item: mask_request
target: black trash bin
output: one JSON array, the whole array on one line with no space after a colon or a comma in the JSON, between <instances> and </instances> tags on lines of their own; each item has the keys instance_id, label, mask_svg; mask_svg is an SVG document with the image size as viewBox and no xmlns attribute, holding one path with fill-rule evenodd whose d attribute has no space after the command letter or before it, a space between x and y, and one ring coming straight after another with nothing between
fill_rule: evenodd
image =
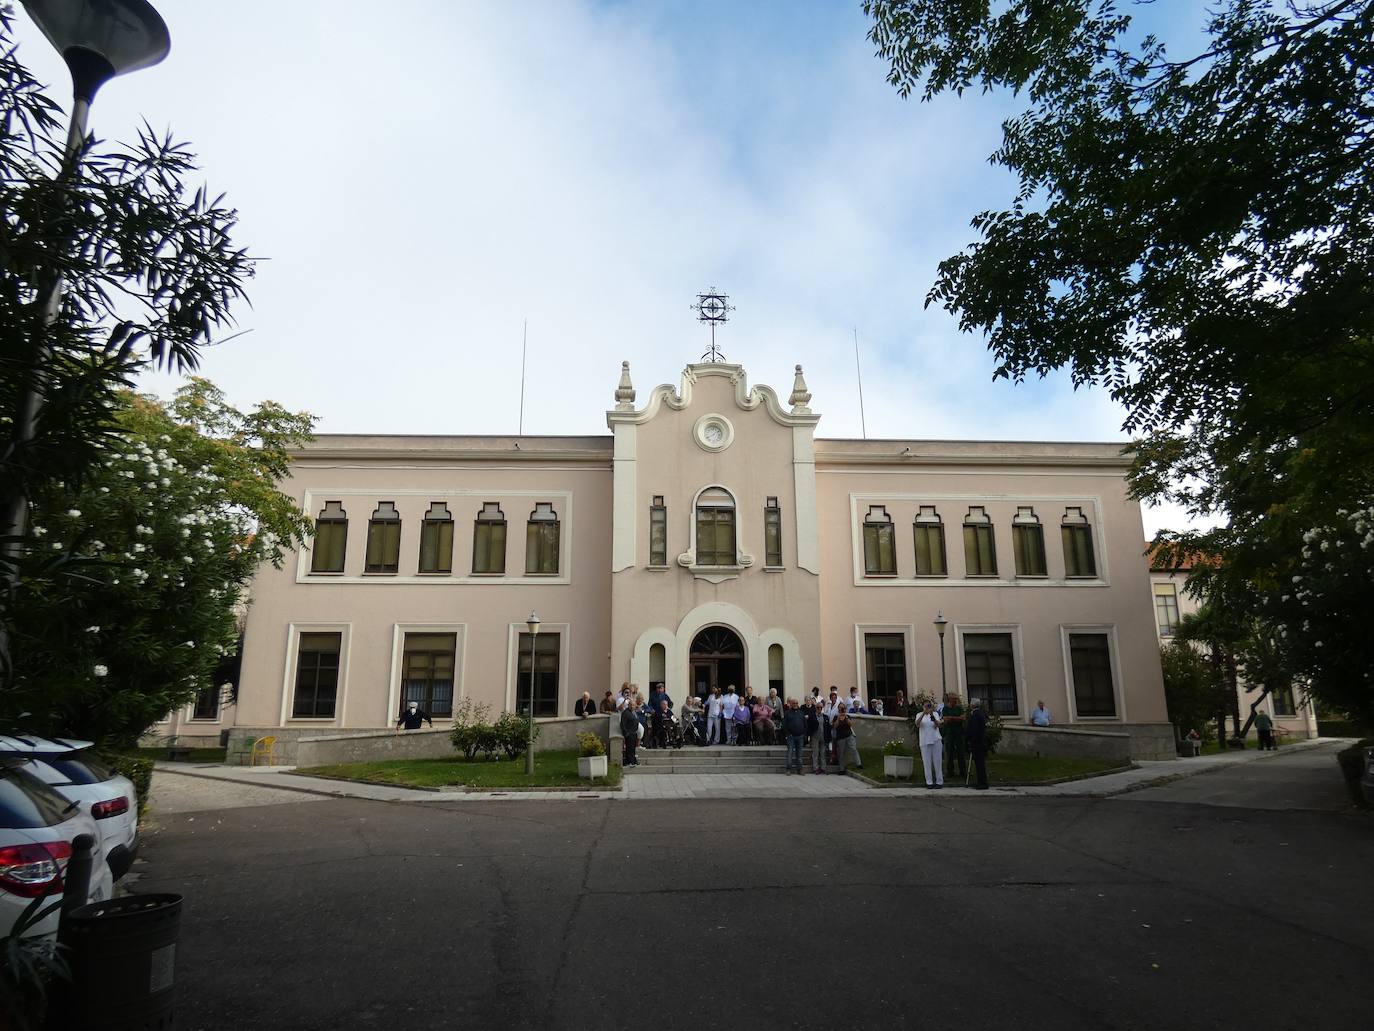
<instances>
[{"instance_id":1,"label":"black trash bin","mask_svg":"<svg viewBox=\"0 0 1374 1031\"><path fill-rule=\"evenodd\" d=\"M67 947L72 976L70 985L55 986L51 1001L49 1027L73 1031L170 1031L174 1026L174 959L182 902L179 894L135 894L78 907L66 915L60 937Z\"/></svg>"}]
</instances>

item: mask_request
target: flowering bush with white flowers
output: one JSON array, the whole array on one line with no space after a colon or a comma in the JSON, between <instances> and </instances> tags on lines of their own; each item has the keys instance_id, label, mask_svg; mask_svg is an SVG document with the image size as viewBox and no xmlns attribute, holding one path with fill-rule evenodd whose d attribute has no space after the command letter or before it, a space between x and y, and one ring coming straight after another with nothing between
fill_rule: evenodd
<instances>
[{"instance_id":1,"label":"flowering bush with white flowers","mask_svg":"<svg viewBox=\"0 0 1374 1031\"><path fill-rule=\"evenodd\" d=\"M16 611L16 690L4 706L33 713L25 722L34 729L117 743L131 743L156 720L224 681L215 675L238 644L240 605L252 576L263 561L280 565L287 551L307 540L311 523L278 485L287 471L288 450L308 440L313 419L268 402L245 414L234 409L208 380L192 379L168 406L148 397L126 394L119 417L126 435L82 485L58 484L35 496L32 517L35 535L58 546L59 555L42 574L25 577Z\"/></svg>"},{"instance_id":2,"label":"flowering bush with white flowers","mask_svg":"<svg viewBox=\"0 0 1374 1031\"><path fill-rule=\"evenodd\" d=\"M1300 671L1313 684L1320 699L1343 707L1352 714L1374 719L1374 670L1370 664L1367 640L1374 622L1374 498L1359 507L1337 510L1334 519L1305 533L1298 567L1280 600L1289 617L1288 643Z\"/></svg>"}]
</instances>

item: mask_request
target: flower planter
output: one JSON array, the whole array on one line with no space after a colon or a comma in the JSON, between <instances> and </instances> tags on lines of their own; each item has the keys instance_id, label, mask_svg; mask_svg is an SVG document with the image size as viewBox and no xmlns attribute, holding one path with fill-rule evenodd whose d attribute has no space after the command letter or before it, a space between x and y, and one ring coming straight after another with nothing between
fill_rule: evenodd
<instances>
[{"instance_id":1,"label":"flower planter","mask_svg":"<svg viewBox=\"0 0 1374 1031\"><path fill-rule=\"evenodd\" d=\"M884 773L887 778L911 778L914 768L914 757L910 756L890 755L884 755Z\"/></svg>"},{"instance_id":2,"label":"flower planter","mask_svg":"<svg viewBox=\"0 0 1374 1031\"><path fill-rule=\"evenodd\" d=\"M578 773L580 778L588 779L607 776L608 768L607 755L583 756L578 758Z\"/></svg>"}]
</instances>

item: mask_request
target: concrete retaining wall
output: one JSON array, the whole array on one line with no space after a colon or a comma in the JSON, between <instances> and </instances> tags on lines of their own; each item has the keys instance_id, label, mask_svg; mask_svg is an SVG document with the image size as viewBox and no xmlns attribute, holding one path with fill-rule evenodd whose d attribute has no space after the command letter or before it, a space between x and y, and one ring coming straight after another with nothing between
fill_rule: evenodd
<instances>
[{"instance_id":1,"label":"concrete retaining wall","mask_svg":"<svg viewBox=\"0 0 1374 1031\"><path fill-rule=\"evenodd\" d=\"M1170 724L1120 724L1098 727L1075 726L1040 728L1005 722L999 752L1010 755L1040 755L1049 757L1094 758L1124 762L1132 760L1162 760L1176 758L1173 730ZM861 716L851 719L861 748L878 748L891 739L903 739L914 746L915 741L904 718Z\"/></svg>"},{"instance_id":2,"label":"concrete retaining wall","mask_svg":"<svg viewBox=\"0 0 1374 1031\"><path fill-rule=\"evenodd\" d=\"M438 758L454 755L449 729L426 729L396 732L374 729L320 731L294 728L234 728L230 733L229 761L233 763L238 752L246 751L245 740L270 735L278 736L275 751L277 762L283 765L311 766L399 759ZM577 734L587 732L596 733L604 743L609 743L610 716L594 716L589 718L563 717L536 720L539 727L538 750L572 750L578 747Z\"/></svg>"}]
</instances>

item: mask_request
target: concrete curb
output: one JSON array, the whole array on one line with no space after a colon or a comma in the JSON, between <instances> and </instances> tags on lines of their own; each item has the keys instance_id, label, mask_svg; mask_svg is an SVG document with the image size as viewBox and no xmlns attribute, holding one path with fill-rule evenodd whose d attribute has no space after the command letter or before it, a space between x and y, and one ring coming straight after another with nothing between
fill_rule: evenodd
<instances>
[{"instance_id":1,"label":"concrete curb","mask_svg":"<svg viewBox=\"0 0 1374 1031\"><path fill-rule=\"evenodd\" d=\"M593 795L607 800L640 801L626 790L624 781L616 788L515 788L484 790L394 787L294 773L294 768L259 769L259 773L244 773L242 767L202 766L156 762L154 772L215 781L244 784L330 798L353 798L384 802L485 801L584 799ZM960 797L1042 797L1110 798L1255 761L1266 761L1291 752L1340 743L1339 739L1310 739L1289 744L1274 752L1245 751L1198 762L1193 760L1159 761L1170 769L1123 784L1087 784L1149 771L1140 766L1044 784L1026 785L994 785L994 791L985 793L954 787ZM848 777L866 786L869 797L931 797L924 791L916 791L911 784L881 784L851 769ZM323 781L340 786L336 789L283 781L288 777ZM780 797L771 791L758 797ZM1084 785L1084 790L1072 790L1072 785ZM779 787L789 778L778 776ZM855 794L836 796L854 799Z\"/></svg>"}]
</instances>

